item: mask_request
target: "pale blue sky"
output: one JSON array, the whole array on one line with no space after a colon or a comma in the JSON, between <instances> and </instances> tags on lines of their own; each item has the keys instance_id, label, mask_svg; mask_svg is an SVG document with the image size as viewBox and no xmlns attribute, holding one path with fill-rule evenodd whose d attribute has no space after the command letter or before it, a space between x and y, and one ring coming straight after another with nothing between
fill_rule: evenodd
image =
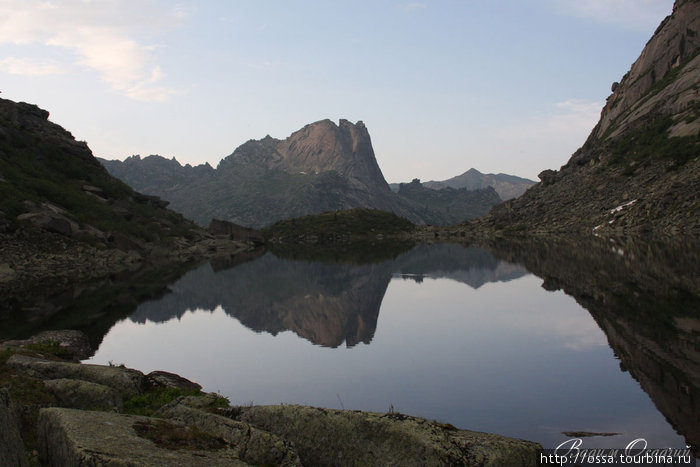
<instances>
[{"instance_id":1,"label":"pale blue sky","mask_svg":"<svg viewBox=\"0 0 700 467\"><path fill-rule=\"evenodd\" d=\"M673 0L445 0L414 2L381 0L346 2L303 0L160 1L156 0L57 0L52 2L0 0L0 97L35 103L51 112L51 119L88 143L96 156L122 159L132 154L173 156L183 163L216 163L245 141L270 135L281 139L308 123L323 119L364 121L370 132L378 162L389 182L450 178L473 167L485 172L506 172L535 179L540 170L560 167L583 142L596 122L612 82L621 80L662 19L671 12Z\"/></svg>"}]
</instances>

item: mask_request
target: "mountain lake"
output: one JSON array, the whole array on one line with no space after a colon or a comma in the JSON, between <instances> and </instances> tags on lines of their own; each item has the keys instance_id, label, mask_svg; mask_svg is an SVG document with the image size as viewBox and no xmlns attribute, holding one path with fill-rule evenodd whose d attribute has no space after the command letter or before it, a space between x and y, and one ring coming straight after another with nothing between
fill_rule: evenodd
<instances>
[{"instance_id":1,"label":"mountain lake","mask_svg":"<svg viewBox=\"0 0 700 467\"><path fill-rule=\"evenodd\" d=\"M549 285L519 264L500 259L485 250L452 244L421 245L397 255L368 262L296 259L265 253L239 264L204 264L184 274L161 296L140 303L134 312L108 329L90 363L124 365L146 372L163 370L180 374L228 398L233 405L260 404L301 404L328 408L403 413L432 419L464 429L489 432L536 441L549 449L575 437L582 439L582 448L623 448L635 439L644 439L650 448L683 448L698 441L698 331L686 332L687 361L663 341L635 331L617 310L606 333L594 316L573 297ZM677 318L688 326L697 326L698 319ZM689 302L685 300L678 310L681 317Z\"/></svg>"}]
</instances>

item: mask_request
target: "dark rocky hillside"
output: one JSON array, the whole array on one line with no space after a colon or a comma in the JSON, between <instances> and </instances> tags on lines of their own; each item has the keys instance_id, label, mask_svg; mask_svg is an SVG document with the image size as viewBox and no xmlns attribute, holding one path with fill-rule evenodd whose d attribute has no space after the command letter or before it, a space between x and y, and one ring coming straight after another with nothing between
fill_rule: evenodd
<instances>
[{"instance_id":1,"label":"dark rocky hillside","mask_svg":"<svg viewBox=\"0 0 700 467\"><path fill-rule=\"evenodd\" d=\"M546 170L539 175L541 182L519 198L496 206L487 217L471 224L475 232L493 231L514 232L521 234L576 233L606 235L630 233L697 237L700 233L700 58L700 2L693 0L677 0L671 15L662 22L630 70L619 82L614 83L598 123L585 143L559 171Z\"/></svg>"},{"instance_id":2,"label":"dark rocky hillside","mask_svg":"<svg viewBox=\"0 0 700 467\"><path fill-rule=\"evenodd\" d=\"M341 119L338 125L329 120L323 120L306 126L283 140L270 137L246 142L221 161L216 169L206 165L194 167L158 156L132 156L123 161L101 161L110 173L139 191L158 196L171 202L170 207L202 225L206 225L213 217L252 227L266 227L280 220L331 211L358 208L370 208L388 211L417 223L444 225L468 219L470 214L453 212L446 216L444 210L400 196L392 192L377 163L368 130L362 122L353 123Z\"/></svg>"},{"instance_id":3,"label":"dark rocky hillside","mask_svg":"<svg viewBox=\"0 0 700 467\"><path fill-rule=\"evenodd\" d=\"M102 276L124 268L134 269L157 257L180 260L197 255L200 248L210 248L196 243L206 240L207 235L202 229L166 207L168 203L156 197L142 195L109 174L95 158L85 143L76 141L69 132L48 120L49 113L34 105L0 99L0 290L4 299L0 307L0 313L7 305L11 310L10 291L20 292L39 280L44 290L49 290L49 277L66 281Z\"/></svg>"}]
</instances>

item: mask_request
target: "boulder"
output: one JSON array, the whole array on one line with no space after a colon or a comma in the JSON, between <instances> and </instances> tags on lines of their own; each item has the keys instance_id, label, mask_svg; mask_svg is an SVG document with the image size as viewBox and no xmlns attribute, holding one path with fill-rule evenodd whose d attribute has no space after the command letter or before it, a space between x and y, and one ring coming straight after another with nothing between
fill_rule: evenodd
<instances>
[{"instance_id":1,"label":"boulder","mask_svg":"<svg viewBox=\"0 0 700 467\"><path fill-rule=\"evenodd\" d=\"M125 397L132 397L141 394L145 378L143 374L136 370L121 367L86 364L46 360L18 354L14 354L7 361L7 365L18 370L23 371L31 376L42 379L76 379L104 385L119 391Z\"/></svg>"},{"instance_id":2,"label":"boulder","mask_svg":"<svg viewBox=\"0 0 700 467\"><path fill-rule=\"evenodd\" d=\"M186 406L188 400L202 399L199 397L189 397L180 399L162 408L159 415L172 420L176 420L206 433L222 439L232 446L236 454L244 461L256 465L301 466L301 462L297 453L292 445L278 436L254 427L246 423Z\"/></svg>"},{"instance_id":3,"label":"boulder","mask_svg":"<svg viewBox=\"0 0 700 467\"><path fill-rule=\"evenodd\" d=\"M30 348L43 344L48 345L56 343L61 351L66 352L64 356L69 357L76 361L79 361L88 358L92 355L92 350L88 338L83 332L75 330L52 330L39 333L27 339L21 340L13 340L2 342L6 346Z\"/></svg>"},{"instance_id":4,"label":"boulder","mask_svg":"<svg viewBox=\"0 0 700 467\"><path fill-rule=\"evenodd\" d=\"M296 405L236 407L229 410L230 416L278 435L294 444L304 465L462 465L497 466L509 465L536 466L541 446L537 443L491 434L462 430L449 425L396 413L385 414L355 411L330 410Z\"/></svg>"},{"instance_id":5,"label":"boulder","mask_svg":"<svg viewBox=\"0 0 700 467\"><path fill-rule=\"evenodd\" d=\"M17 421L10 405L9 392L4 388L0 388L0 465L5 466L15 466L22 467L27 465L27 459L24 450L24 445L20 435Z\"/></svg>"},{"instance_id":6,"label":"boulder","mask_svg":"<svg viewBox=\"0 0 700 467\"><path fill-rule=\"evenodd\" d=\"M69 236L77 230L77 224L70 221L64 216L47 211L40 211L42 212L23 213L16 218L20 221L27 221L39 228L51 232L57 233L62 235Z\"/></svg>"},{"instance_id":7,"label":"boulder","mask_svg":"<svg viewBox=\"0 0 700 467\"><path fill-rule=\"evenodd\" d=\"M197 391L202 389L202 386L183 377L176 374L163 371L154 371L145 376L148 382L153 385L168 388L175 388L187 391Z\"/></svg>"},{"instance_id":8,"label":"boulder","mask_svg":"<svg viewBox=\"0 0 700 467\"><path fill-rule=\"evenodd\" d=\"M166 465L209 466L240 466L249 465L239 459L233 449L221 440L187 428L181 424L160 419L103 412L94 412L62 408L48 408L40 410L38 426L39 455L43 464L53 466L88 465L160 466Z\"/></svg>"},{"instance_id":9,"label":"boulder","mask_svg":"<svg viewBox=\"0 0 700 467\"><path fill-rule=\"evenodd\" d=\"M43 381L47 388L57 399L59 406L87 410L120 411L124 408L121 394L116 390L110 387L100 384L80 380L63 378Z\"/></svg>"}]
</instances>

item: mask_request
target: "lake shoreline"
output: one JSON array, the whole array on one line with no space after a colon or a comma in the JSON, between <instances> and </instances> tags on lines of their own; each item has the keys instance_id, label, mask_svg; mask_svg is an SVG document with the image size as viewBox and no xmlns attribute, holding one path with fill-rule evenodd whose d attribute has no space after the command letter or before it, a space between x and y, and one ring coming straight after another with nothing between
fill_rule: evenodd
<instances>
[{"instance_id":1,"label":"lake shoreline","mask_svg":"<svg viewBox=\"0 0 700 467\"><path fill-rule=\"evenodd\" d=\"M90 352L87 337L76 331L46 332L31 339L0 344L0 379L15 381L0 391L0 421L9 445L0 447L0 460L9 465L34 465L38 463L105 462L184 462L204 466L205 462L232 465L269 463L277 465L315 465L328 463L382 465L389 462L410 463L414 461L461 465L536 465L541 446L537 443L491 434L461 430L453 426L395 412L381 413L326 409L292 405L231 407L226 399L214 393L201 393L201 386L172 373L152 372L147 375L125 367L84 364L76 362Z\"/></svg>"}]
</instances>

